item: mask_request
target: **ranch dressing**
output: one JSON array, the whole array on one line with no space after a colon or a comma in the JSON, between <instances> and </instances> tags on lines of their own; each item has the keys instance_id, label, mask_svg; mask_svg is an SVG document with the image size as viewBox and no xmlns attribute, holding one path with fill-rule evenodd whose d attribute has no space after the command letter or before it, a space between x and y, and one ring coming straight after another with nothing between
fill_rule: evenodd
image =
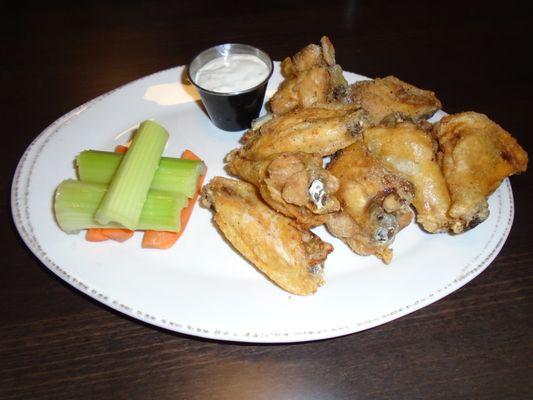
<instances>
[{"instance_id":1,"label":"ranch dressing","mask_svg":"<svg viewBox=\"0 0 533 400\"><path fill-rule=\"evenodd\" d=\"M237 92L249 89L261 83L268 76L269 70L266 64L256 56L248 54L230 54L224 57L218 57L208 62L197 71L195 78L196 83L201 87L207 90L223 93Z\"/></svg>"}]
</instances>

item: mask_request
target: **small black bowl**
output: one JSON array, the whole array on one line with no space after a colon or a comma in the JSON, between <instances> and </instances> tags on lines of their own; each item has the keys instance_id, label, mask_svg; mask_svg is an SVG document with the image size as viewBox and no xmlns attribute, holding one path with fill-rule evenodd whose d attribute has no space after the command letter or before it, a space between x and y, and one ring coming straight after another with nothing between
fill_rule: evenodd
<instances>
[{"instance_id":1,"label":"small black bowl","mask_svg":"<svg viewBox=\"0 0 533 400\"><path fill-rule=\"evenodd\" d=\"M230 43L216 46L205 50L196 56L190 64L188 70L188 78L192 84L196 87L212 122L219 128L226 131L241 131L249 128L252 120L258 117L261 108L263 103L267 84L273 72L273 64L269 56L261 50L248 45ZM205 89L198 85L195 79L198 70L204 65L215 58L228 56L230 54L250 54L256 56L264 62L269 70L267 77L259 84L251 88L242 91L226 93L213 91Z\"/></svg>"}]
</instances>

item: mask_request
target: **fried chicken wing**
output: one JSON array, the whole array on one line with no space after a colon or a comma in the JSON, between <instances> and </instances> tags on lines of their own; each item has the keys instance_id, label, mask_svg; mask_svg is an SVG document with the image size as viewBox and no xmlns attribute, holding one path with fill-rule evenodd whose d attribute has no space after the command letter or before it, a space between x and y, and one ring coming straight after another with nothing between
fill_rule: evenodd
<instances>
[{"instance_id":1,"label":"fried chicken wing","mask_svg":"<svg viewBox=\"0 0 533 400\"><path fill-rule=\"evenodd\" d=\"M263 160L253 161L240 157L237 149L227 156L227 168L229 172L253 184L257 187L262 198L269 206L285 215L296 219L299 224L306 228L323 224L328 214L340 210L340 205L334 194L339 186L337 179L322 166L322 157L300 152L275 154Z\"/></svg>"},{"instance_id":2,"label":"fried chicken wing","mask_svg":"<svg viewBox=\"0 0 533 400\"><path fill-rule=\"evenodd\" d=\"M363 144L363 139L359 138L355 143L341 151L334 158L328 167L329 171L339 179L340 186L337 196L341 202L343 211L329 217L326 226L333 235L340 238L355 252L360 255L375 255L386 263L390 263L392 256L392 251L390 247L398 231L408 225L412 219L412 212L409 206L413 196L414 188L409 182L397 175L388 172L378 160L370 154Z\"/></svg>"},{"instance_id":3,"label":"fried chicken wing","mask_svg":"<svg viewBox=\"0 0 533 400\"><path fill-rule=\"evenodd\" d=\"M309 107L319 103L325 103L334 91L339 87L348 85L342 74L342 68L335 63L335 50L329 39L324 36L321 40L321 45L311 44L305 47L292 57L285 58L281 65L281 70L285 79L270 101L270 108L274 114L279 115L286 113L300 107Z\"/></svg>"},{"instance_id":4,"label":"fried chicken wing","mask_svg":"<svg viewBox=\"0 0 533 400\"><path fill-rule=\"evenodd\" d=\"M273 118L261 125L259 129L250 131L243 137L244 144L240 151L240 156L252 160L259 160L264 159L274 154L285 152L304 152L323 156L330 155L354 142L357 136L369 123L366 112L352 106L340 105L322 105L318 107L313 107L301 109Z\"/></svg>"},{"instance_id":5,"label":"fried chicken wing","mask_svg":"<svg viewBox=\"0 0 533 400\"><path fill-rule=\"evenodd\" d=\"M425 230L432 233L448 231L449 224L448 211L451 201L447 185L437 160L435 143L430 135L415 124L408 122L403 122L393 126L383 126L371 128L363 132L363 138L365 145L373 156L377 157L387 169L400 175L414 185L415 193L412 203L417 212L417 220Z\"/></svg>"},{"instance_id":6,"label":"fried chicken wing","mask_svg":"<svg viewBox=\"0 0 533 400\"><path fill-rule=\"evenodd\" d=\"M442 105L433 92L420 89L401 80L393 76L388 76L384 78L377 78L373 80L361 81L349 86L346 92L342 97L341 101L352 103L366 110L369 114L374 122L378 125L384 118L394 115L406 120L416 121L431 117Z\"/></svg>"},{"instance_id":7,"label":"fried chicken wing","mask_svg":"<svg viewBox=\"0 0 533 400\"><path fill-rule=\"evenodd\" d=\"M308 295L314 293L323 282L322 274L324 261L333 248L311 232L295 227L291 219L273 210L259 198L253 185L239 180L215 177L203 189L203 203L215 211L214 220L228 241L247 259L269 278L286 291L299 295Z\"/></svg>"},{"instance_id":8,"label":"fried chicken wing","mask_svg":"<svg viewBox=\"0 0 533 400\"><path fill-rule=\"evenodd\" d=\"M451 227L452 232L458 233L473 227L486 219L489 214L487 197L496 190L504 178L516 173L525 172L527 168L528 158L527 154L510 134L483 114L472 112L466 112L458 114L446 116L437 123L434 130L440 145L442 170L451 195L451 206L449 210L449 214L453 221Z\"/></svg>"}]
</instances>

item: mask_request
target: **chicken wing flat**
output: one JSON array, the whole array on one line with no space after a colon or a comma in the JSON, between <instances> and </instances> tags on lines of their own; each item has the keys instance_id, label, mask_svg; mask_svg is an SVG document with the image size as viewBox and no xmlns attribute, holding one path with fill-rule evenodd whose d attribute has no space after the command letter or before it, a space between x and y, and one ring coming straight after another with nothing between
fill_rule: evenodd
<instances>
[{"instance_id":1,"label":"chicken wing flat","mask_svg":"<svg viewBox=\"0 0 533 400\"><path fill-rule=\"evenodd\" d=\"M355 252L360 255L375 255L387 264L391 261L392 255L391 245L398 231L410 223L413 215L409 205L413 198L414 188L409 182L397 175L388 172L378 160L369 153L360 137L357 141L337 154L328 167L329 171L338 178L340 185L337 196L341 202L343 212L331 215L326 224L329 231L335 236L341 239Z\"/></svg>"},{"instance_id":2,"label":"chicken wing flat","mask_svg":"<svg viewBox=\"0 0 533 400\"><path fill-rule=\"evenodd\" d=\"M472 112L466 112L458 114L446 116L437 123L434 130L440 145L442 170L451 195L451 206L449 210L449 214L453 221L451 227L452 232L458 233L473 227L486 219L489 214L487 198L501 183L504 178L516 173L525 172L527 168L528 158L527 154L510 134L483 114Z\"/></svg>"},{"instance_id":3,"label":"chicken wing flat","mask_svg":"<svg viewBox=\"0 0 533 400\"><path fill-rule=\"evenodd\" d=\"M363 132L364 143L372 155L379 159L387 169L400 175L415 186L415 194L412 203L417 212L417 220L425 230L432 233L448 231L449 225L448 210L451 204L450 195L444 177L437 160L435 144L430 134L426 132L413 123L409 122L403 122L393 126L384 126L371 128Z\"/></svg>"},{"instance_id":4,"label":"chicken wing flat","mask_svg":"<svg viewBox=\"0 0 533 400\"><path fill-rule=\"evenodd\" d=\"M215 211L214 220L228 241L247 259L276 284L288 292L299 295L308 295L314 293L323 282L323 264L327 256L333 249L331 245L324 242L310 231L303 230L293 225L291 219L273 210L259 198L253 185L239 180L215 177L203 189L203 203Z\"/></svg>"},{"instance_id":5,"label":"chicken wing flat","mask_svg":"<svg viewBox=\"0 0 533 400\"><path fill-rule=\"evenodd\" d=\"M270 104L271 111L276 115L280 115L301 107L309 107L319 103L325 103L337 87L345 87L347 83L343 76L341 67L336 64L334 48L329 39L323 36L320 45L310 44L291 57L284 59L281 65L281 70L285 79L271 99Z\"/></svg>"},{"instance_id":6,"label":"chicken wing flat","mask_svg":"<svg viewBox=\"0 0 533 400\"><path fill-rule=\"evenodd\" d=\"M388 76L384 78L377 78L373 80L361 81L354 84L350 85L345 95L342 100L349 103L352 103L368 111L373 121L378 124L384 119L392 115L397 116L403 119L415 121L431 117L442 105L433 92L420 89L401 80L393 76Z\"/></svg>"},{"instance_id":7,"label":"chicken wing flat","mask_svg":"<svg viewBox=\"0 0 533 400\"><path fill-rule=\"evenodd\" d=\"M370 124L366 112L349 105L322 105L318 107L313 107L296 110L283 115L272 118L258 129L249 131L243 138L244 144L240 150L240 156L252 160L261 160L278 153L289 152L302 152L324 156L330 155L354 142L358 134Z\"/></svg>"},{"instance_id":8,"label":"chicken wing flat","mask_svg":"<svg viewBox=\"0 0 533 400\"><path fill-rule=\"evenodd\" d=\"M323 224L329 213L338 211L340 207L339 201L335 198L335 193L339 187L338 180L322 166L322 157L300 152L275 154L263 160L253 161L240 157L237 150L230 153L227 158L227 168L229 172L253 184L257 187L262 198L269 206L285 215L296 219L299 224L306 228Z\"/></svg>"}]
</instances>

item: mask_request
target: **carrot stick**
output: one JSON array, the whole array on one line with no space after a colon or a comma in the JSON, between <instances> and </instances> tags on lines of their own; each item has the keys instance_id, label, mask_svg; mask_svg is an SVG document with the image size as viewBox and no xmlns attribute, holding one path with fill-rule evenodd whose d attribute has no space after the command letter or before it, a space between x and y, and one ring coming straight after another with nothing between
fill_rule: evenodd
<instances>
[{"instance_id":1,"label":"carrot stick","mask_svg":"<svg viewBox=\"0 0 533 400\"><path fill-rule=\"evenodd\" d=\"M157 231L149 230L145 231L142 242L142 247L146 248L167 249L173 246L182 234L190 218L200 192L206 174L199 176L197 190L196 191L193 197L188 200L188 205L181 212L180 219L181 217L181 226L179 232ZM200 160L200 158L190 150L185 150L180 158L184 159L195 160Z\"/></svg>"},{"instance_id":2,"label":"carrot stick","mask_svg":"<svg viewBox=\"0 0 533 400\"><path fill-rule=\"evenodd\" d=\"M114 240L119 242L123 242L132 237L134 233L133 230L118 228L88 228L86 234L86 240L89 241L96 242L105 241L109 239Z\"/></svg>"},{"instance_id":3,"label":"carrot stick","mask_svg":"<svg viewBox=\"0 0 533 400\"><path fill-rule=\"evenodd\" d=\"M86 240L88 241L95 242L99 242L108 240L109 239L102 231L104 230L101 228L88 228L86 234Z\"/></svg>"},{"instance_id":4,"label":"carrot stick","mask_svg":"<svg viewBox=\"0 0 533 400\"><path fill-rule=\"evenodd\" d=\"M122 154L127 152L128 148L127 146L122 145L118 145L115 147L115 151L116 153L120 153Z\"/></svg>"},{"instance_id":5,"label":"carrot stick","mask_svg":"<svg viewBox=\"0 0 533 400\"><path fill-rule=\"evenodd\" d=\"M184 208L181 213L181 226L180 230L177 234L179 238L183 232L189 220L197 200L202 187L205 176L205 174L199 177L198 182L197 188L193 198L189 199L187 207ZM190 150L185 150L183 153L181 158L185 159L196 160L200 160L200 158Z\"/></svg>"},{"instance_id":6,"label":"carrot stick","mask_svg":"<svg viewBox=\"0 0 533 400\"><path fill-rule=\"evenodd\" d=\"M173 246L177 240L179 234L175 232L166 231L162 231L146 230L143 236L142 245L143 248L167 249Z\"/></svg>"},{"instance_id":7,"label":"carrot stick","mask_svg":"<svg viewBox=\"0 0 533 400\"><path fill-rule=\"evenodd\" d=\"M133 230L118 228L102 228L102 234L108 238L119 242L123 242L127 240L133 236L134 232Z\"/></svg>"}]
</instances>

